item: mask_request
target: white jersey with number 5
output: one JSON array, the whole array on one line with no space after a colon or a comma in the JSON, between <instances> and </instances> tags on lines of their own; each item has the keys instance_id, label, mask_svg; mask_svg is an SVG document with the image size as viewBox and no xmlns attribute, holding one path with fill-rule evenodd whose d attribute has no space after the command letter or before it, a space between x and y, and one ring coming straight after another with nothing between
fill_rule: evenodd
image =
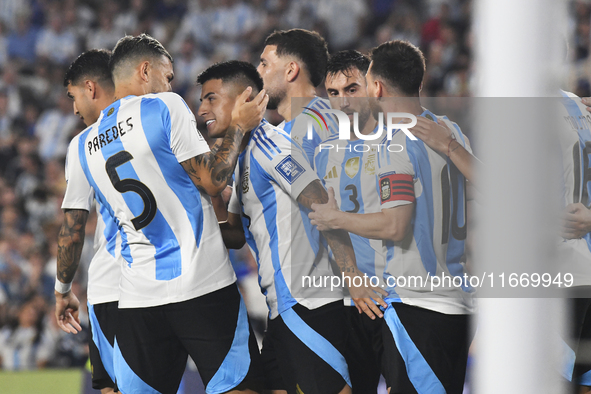
<instances>
[{"instance_id":1,"label":"white jersey with number 5","mask_svg":"<svg viewBox=\"0 0 591 394\"><path fill-rule=\"evenodd\" d=\"M121 254L123 261L120 289L119 308L147 307L188 300L217 290L233 283L235 279L209 197L200 193L179 163L209 151L209 147L197 129L194 116L180 96L173 93L157 93L139 97L129 96L117 101L102 111L97 122L75 137L69 146L68 161L79 160L82 173L71 173L68 182L85 182L94 189L97 201L114 219L121 236ZM79 196L68 196L73 200L85 198L81 192Z\"/></svg>"}]
</instances>

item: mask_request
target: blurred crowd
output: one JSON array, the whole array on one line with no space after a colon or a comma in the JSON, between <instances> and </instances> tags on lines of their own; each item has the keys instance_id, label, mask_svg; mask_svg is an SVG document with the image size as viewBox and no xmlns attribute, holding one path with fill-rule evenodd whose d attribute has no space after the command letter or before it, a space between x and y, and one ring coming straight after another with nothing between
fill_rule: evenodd
<instances>
[{"instance_id":1,"label":"blurred crowd","mask_svg":"<svg viewBox=\"0 0 591 394\"><path fill-rule=\"evenodd\" d=\"M352 48L365 52L384 41L403 38L420 47L426 55L428 65L422 95L436 97L467 97L473 90L473 36L471 28L472 0L85 0L0 0L0 368L9 370L83 365L87 358L86 335L67 335L57 328L53 312L53 287L56 272L57 234L63 217L60 206L65 187L64 170L65 154L69 140L85 127L72 110L72 102L66 97L63 80L67 66L83 51L93 48L112 48L122 35L146 32L161 41L174 57L174 90L183 96L196 113L200 88L194 85L198 73L214 62L232 59L245 60L257 64L266 36L274 30L298 27L317 31L327 39L330 51ZM589 54L591 4L587 1L572 1L571 26L573 41L573 88L578 94L589 96L590 59ZM86 243L73 289L85 305L86 267L90 263L96 215L88 221ZM234 258L239 276L246 277L256 268L248 254L237 253ZM80 319L86 324L87 318L82 310ZM276 114L268 113L271 120L278 120Z\"/></svg>"}]
</instances>

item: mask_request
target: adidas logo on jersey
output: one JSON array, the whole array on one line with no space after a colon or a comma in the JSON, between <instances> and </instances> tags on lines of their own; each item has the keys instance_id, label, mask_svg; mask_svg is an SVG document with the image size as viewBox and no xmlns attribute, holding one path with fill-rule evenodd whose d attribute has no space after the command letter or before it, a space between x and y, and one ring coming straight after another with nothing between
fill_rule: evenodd
<instances>
[{"instance_id":1,"label":"adidas logo on jersey","mask_svg":"<svg viewBox=\"0 0 591 394\"><path fill-rule=\"evenodd\" d=\"M333 166L331 170L325 175L323 179L328 179L337 178L337 170L335 166Z\"/></svg>"}]
</instances>

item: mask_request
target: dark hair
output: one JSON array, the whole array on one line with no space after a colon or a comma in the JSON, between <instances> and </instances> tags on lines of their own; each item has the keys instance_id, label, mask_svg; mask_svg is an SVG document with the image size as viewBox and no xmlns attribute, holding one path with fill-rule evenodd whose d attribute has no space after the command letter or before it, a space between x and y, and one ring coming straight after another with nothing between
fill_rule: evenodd
<instances>
[{"instance_id":1,"label":"dark hair","mask_svg":"<svg viewBox=\"0 0 591 394\"><path fill-rule=\"evenodd\" d=\"M214 79L221 79L223 83L230 82L239 82L246 86L252 86L254 92L255 89L259 91L263 90L263 81L256 68L250 63L242 61L234 60L230 61L215 63L199 74L197 78L197 83L203 85L208 81Z\"/></svg>"},{"instance_id":2,"label":"dark hair","mask_svg":"<svg viewBox=\"0 0 591 394\"><path fill-rule=\"evenodd\" d=\"M378 76L384 78L386 83L408 95L418 95L425 71L425 59L423 53L415 46L409 42L400 40L394 41L386 42L371 50L371 55L372 65L371 72L374 76Z\"/></svg>"},{"instance_id":3,"label":"dark hair","mask_svg":"<svg viewBox=\"0 0 591 394\"><path fill-rule=\"evenodd\" d=\"M325 76L329 56L326 41L318 33L309 31L302 29L290 29L292 30L275 31L266 38L265 45L273 45L277 46L276 52L278 56L289 55L295 56L302 61L309 74L311 82L315 88L321 83Z\"/></svg>"},{"instance_id":4,"label":"dark hair","mask_svg":"<svg viewBox=\"0 0 591 394\"><path fill-rule=\"evenodd\" d=\"M346 74L356 68L364 77L369 67L370 61L369 57L355 50L343 50L331 55L327 65L327 75L335 75L339 73L342 73L348 76L350 75Z\"/></svg>"},{"instance_id":5,"label":"dark hair","mask_svg":"<svg viewBox=\"0 0 591 394\"><path fill-rule=\"evenodd\" d=\"M172 63L174 59L158 40L144 33L137 36L126 36L120 39L114 47L109 65L112 74L120 64L128 60L139 60L147 58L145 57L158 58L165 55Z\"/></svg>"},{"instance_id":6,"label":"dark hair","mask_svg":"<svg viewBox=\"0 0 591 394\"><path fill-rule=\"evenodd\" d=\"M110 51L103 49L92 49L81 54L69 67L65 75L63 84L66 88L69 84L76 85L85 78L95 78L98 83L102 85L106 84L113 86L109 64L111 55Z\"/></svg>"}]
</instances>

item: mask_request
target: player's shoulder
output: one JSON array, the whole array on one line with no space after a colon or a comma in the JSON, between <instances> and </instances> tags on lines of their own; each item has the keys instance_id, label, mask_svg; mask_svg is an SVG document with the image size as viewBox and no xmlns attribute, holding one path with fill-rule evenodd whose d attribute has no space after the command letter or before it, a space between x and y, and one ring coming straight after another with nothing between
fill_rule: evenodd
<instances>
[{"instance_id":1,"label":"player's shoulder","mask_svg":"<svg viewBox=\"0 0 591 394\"><path fill-rule=\"evenodd\" d=\"M163 92L159 93L152 93L146 94L139 97L144 101L149 101L160 102L166 105L167 107L172 108L179 106L183 108L189 109L189 107L185 101L181 96L176 93L172 92Z\"/></svg>"},{"instance_id":2,"label":"player's shoulder","mask_svg":"<svg viewBox=\"0 0 591 394\"><path fill-rule=\"evenodd\" d=\"M278 145L288 145L292 143L292 140L289 133L282 129L269 123L266 119L263 119L257 128L252 131L253 137L256 137L260 140L266 141L270 141Z\"/></svg>"},{"instance_id":3,"label":"player's shoulder","mask_svg":"<svg viewBox=\"0 0 591 394\"><path fill-rule=\"evenodd\" d=\"M330 109L332 108L329 100L324 98L318 97L314 97L308 104L305 108L304 106L304 111L310 112L314 112L311 110L317 110L315 111L322 110Z\"/></svg>"},{"instance_id":4,"label":"player's shoulder","mask_svg":"<svg viewBox=\"0 0 591 394\"><path fill-rule=\"evenodd\" d=\"M566 91L562 90L560 91L562 96L562 97L575 99L579 99L580 101L580 97L577 95L571 92Z\"/></svg>"},{"instance_id":5,"label":"player's shoulder","mask_svg":"<svg viewBox=\"0 0 591 394\"><path fill-rule=\"evenodd\" d=\"M264 118L257 127L251 131L251 138L250 142L251 152L256 158L272 160L276 155L282 153L282 149L286 149L286 145L290 143L290 138L288 133L281 129L271 124Z\"/></svg>"}]
</instances>

